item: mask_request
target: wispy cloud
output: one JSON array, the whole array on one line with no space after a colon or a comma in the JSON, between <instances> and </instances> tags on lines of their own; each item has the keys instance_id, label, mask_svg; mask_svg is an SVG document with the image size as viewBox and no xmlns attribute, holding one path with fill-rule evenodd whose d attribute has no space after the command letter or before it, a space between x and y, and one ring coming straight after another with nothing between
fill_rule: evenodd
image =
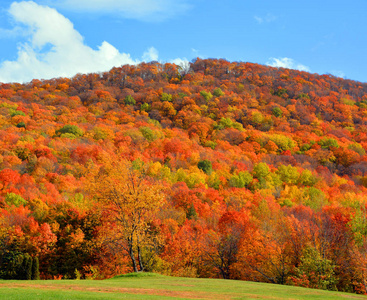
<instances>
[{"instance_id":1,"label":"wispy cloud","mask_svg":"<svg viewBox=\"0 0 367 300\"><path fill-rule=\"evenodd\" d=\"M119 15L125 18L136 19L143 21L160 21L171 18L188 10L190 6L188 3L189 0L56 0L44 0L47 4L51 4L56 7L70 10L78 12L103 13L108 14Z\"/></svg>"},{"instance_id":2,"label":"wispy cloud","mask_svg":"<svg viewBox=\"0 0 367 300\"><path fill-rule=\"evenodd\" d=\"M17 60L11 61L4 61L0 66L0 82L24 82L32 80L33 78L46 79L54 77L67 76L72 76L78 73L83 73L105 71L115 66L119 66L123 64L135 64L139 61L132 59L130 55L125 53L121 53L113 46L104 40L96 51L85 44L82 37L79 32L75 30L72 23L66 18L55 10L46 6L42 6L30 1L28 2L13 3L8 11L17 25L22 24L24 27L24 33L28 35L28 41L18 45L18 55Z\"/></svg>"},{"instance_id":3,"label":"wispy cloud","mask_svg":"<svg viewBox=\"0 0 367 300\"><path fill-rule=\"evenodd\" d=\"M264 16L261 16L255 15L254 18L258 24L267 23L269 23L275 21L277 18L278 17L272 14L269 13Z\"/></svg>"},{"instance_id":4,"label":"wispy cloud","mask_svg":"<svg viewBox=\"0 0 367 300\"><path fill-rule=\"evenodd\" d=\"M337 77L344 78L345 78L345 73L343 71L337 70L333 70L329 73Z\"/></svg>"},{"instance_id":5,"label":"wispy cloud","mask_svg":"<svg viewBox=\"0 0 367 300\"><path fill-rule=\"evenodd\" d=\"M269 60L266 64L269 66L275 67L279 67L293 69L310 72L310 71L309 67L305 66L306 65L301 64L290 58L285 57L283 58L270 58L270 62Z\"/></svg>"},{"instance_id":6,"label":"wispy cloud","mask_svg":"<svg viewBox=\"0 0 367 300\"><path fill-rule=\"evenodd\" d=\"M0 28L0 37L3 38L11 38L18 37L24 35L24 32L22 28L18 26L11 29L6 29Z\"/></svg>"}]
</instances>

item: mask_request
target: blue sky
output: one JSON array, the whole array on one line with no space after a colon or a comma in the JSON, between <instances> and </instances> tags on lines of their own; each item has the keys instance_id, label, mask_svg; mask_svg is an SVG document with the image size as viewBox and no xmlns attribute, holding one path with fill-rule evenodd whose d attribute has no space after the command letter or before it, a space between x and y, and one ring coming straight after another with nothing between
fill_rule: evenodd
<instances>
[{"instance_id":1,"label":"blue sky","mask_svg":"<svg viewBox=\"0 0 367 300\"><path fill-rule=\"evenodd\" d=\"M198 57L205 58L224 58L230 61L243 61L304 70L314 73L325 74L329 73L340 77L367 82L367 60L365 56L367 52L367 1L363 0L340 1L336 0L309 1L229 0L91 0L40 0L19 2L4 0L0 4L0 82L26 82L36 78L68 77L80 73L106 71L115 66L153 60L182 63Z\"/></svg>"}]
</instances>

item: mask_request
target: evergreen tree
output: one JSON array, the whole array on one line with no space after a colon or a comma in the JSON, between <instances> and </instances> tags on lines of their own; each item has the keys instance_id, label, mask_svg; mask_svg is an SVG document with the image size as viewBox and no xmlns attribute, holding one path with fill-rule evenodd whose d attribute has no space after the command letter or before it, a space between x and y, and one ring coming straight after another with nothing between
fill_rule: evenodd
<instances>
[{"instance_id":1,"label":"evergreen tree","mask_svg":"<svg viewBox=\"0 0 367 300\"><path fill-rule=\"evenodd\" d=\"M35 280L39 280L40 278L39 265L39 261L38 257L34 257L33 259L32 270L32 279Z\"/></svg>"},{"instance_id":2,"label":"evergreen tree","mask_svg":"<svg viewBox=\"0 0 367 300\"><path fill-rule=\"evenodd\" d=\"M29 280L33 279L32 278L32 269L33 261L32 257L28 254L25 254L25 258L23 263L24 267L24 275L25 275L24 279Z\"/></svg>"}]
</instances>

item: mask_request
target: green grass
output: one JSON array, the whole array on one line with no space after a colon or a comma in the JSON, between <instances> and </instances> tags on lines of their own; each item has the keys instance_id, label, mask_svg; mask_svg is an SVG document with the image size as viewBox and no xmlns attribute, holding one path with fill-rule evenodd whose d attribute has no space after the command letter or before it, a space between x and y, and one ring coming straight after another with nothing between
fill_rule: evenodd
<instances>
[{"instance_id":1,"label":"green grass","mask_svg":"<svg viewBox=\"0 0 367 300\"><path fill-rule=\"evenodd\" d=\"M367 300L367 296L294 287L252 282L214 279L199 279L170 277L149 273L143 273L139 274L128 274L119 276L106 280L66 280L32 281L0 280L0 299L12 300L15 299L37 300L48 299L68 299L72 300L77 299L198 299L317 299L363 299Z\"/></svg>"}]
</instances>

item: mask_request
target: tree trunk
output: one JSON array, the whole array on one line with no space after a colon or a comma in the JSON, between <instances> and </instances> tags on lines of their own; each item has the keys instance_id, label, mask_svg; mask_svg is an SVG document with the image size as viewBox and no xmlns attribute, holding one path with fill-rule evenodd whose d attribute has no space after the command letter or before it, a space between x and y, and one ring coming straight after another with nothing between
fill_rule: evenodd
<instances>
[{"instance_id":1,"label":"tree trunk","mask_svg":"<svg viewBox=\"0 0 367 300\"><path fill-rule=\"evenodd\" d=\"M138 270L136 261L134 253L132 246L130 246L129 249L129 253L133 266L134 272L139 272Z\"/></svg>"},{"instance_id":2,"label":"tree trunk","mask_svg":"<svg viewBox=\"0 0 367 300\"><path fill-rule=\"evenodd\" d=\"M138 257L140 269L141 272L145 271L144 270L143 262L142 260L140 247L138 245Z\"/></svg>"}]
</instances>

